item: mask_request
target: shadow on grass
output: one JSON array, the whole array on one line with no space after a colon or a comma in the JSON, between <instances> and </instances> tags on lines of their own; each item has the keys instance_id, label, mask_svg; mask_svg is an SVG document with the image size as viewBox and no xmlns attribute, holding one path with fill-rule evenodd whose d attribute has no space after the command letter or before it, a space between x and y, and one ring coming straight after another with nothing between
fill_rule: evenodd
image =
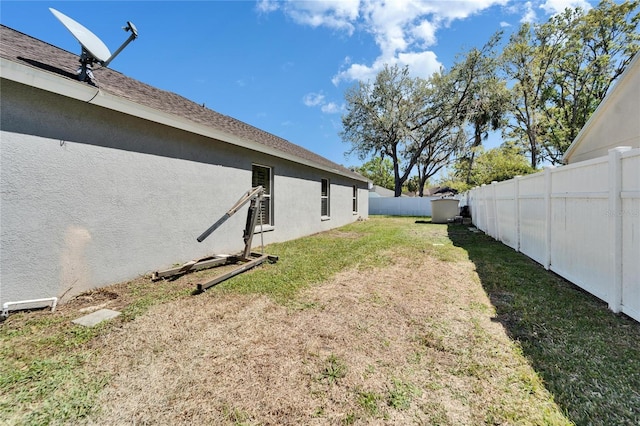
<instances>
[{"instance_id":1,"label":"shadow on grass","mask_svg":"<svg viewBox=\"0 0 640 426\"><path fill-rule=\"evenodd\" d=\"M519 344L524 354L568 417L578 425L640 425L640 324L626 316L613 314L603 302L541 266L532 260L480 232L473 233L464 225L448 225L448 234L453 244L464 249L475 266L480 281L496 310L493 320L501 323L510 337Z\"/></svg>"}]
</instances>

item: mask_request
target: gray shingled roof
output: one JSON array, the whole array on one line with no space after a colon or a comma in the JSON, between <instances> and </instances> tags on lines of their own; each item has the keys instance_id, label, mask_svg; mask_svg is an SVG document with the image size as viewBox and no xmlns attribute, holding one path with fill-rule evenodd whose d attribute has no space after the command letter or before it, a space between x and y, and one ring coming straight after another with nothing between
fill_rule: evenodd
<instances>
[{"instance_id":1,"label":"gray shingled roof","mask_svg":"<svg viewBox=\"0 0 640 426\"><path fill-rule=\"evenodd\" d=\"M346 168L291 142L238 120L211 110L177 94L156 88L126 76L112 69L98 66L93 72L101 90L144 106L177 116L189 121L210 127L265 146L316 164L324 168L336 169L340 173L359 180L367 180L360 175L351 171ZM78 55L71 53L8 27L0 24L0 57L48 72L79 82L75 74L78 64Z\"/></svg>"}]
</instances>

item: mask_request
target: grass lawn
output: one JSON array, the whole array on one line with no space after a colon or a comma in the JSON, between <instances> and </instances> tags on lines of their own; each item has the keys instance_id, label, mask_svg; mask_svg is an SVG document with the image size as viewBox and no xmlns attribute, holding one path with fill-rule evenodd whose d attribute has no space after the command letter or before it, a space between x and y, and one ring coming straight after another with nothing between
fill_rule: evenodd
<instances>
[{"instance_id":1,"label":"grass lawn","mask_svg":"<svg viewBox=\"0 0 640 426\"><path fill-rule=\"evenodd\" d=\"M225 282L198 296L191 295L196 285L221 272L215 269L185 275L172 281L151 282L147 276L83 294L52 313L45 311L14 313L0 326L0 424L407 424L640 425L640 324L624 316L611 314L605 304L482 233L473 233L465 226L416 223L416 218L376 217L331 231L267 247L267 253L281 257L276 264L267 264ZM121 311L122 316L92 329L69 323L89 310L104 307Z\"/></svg>"}]
</instances>

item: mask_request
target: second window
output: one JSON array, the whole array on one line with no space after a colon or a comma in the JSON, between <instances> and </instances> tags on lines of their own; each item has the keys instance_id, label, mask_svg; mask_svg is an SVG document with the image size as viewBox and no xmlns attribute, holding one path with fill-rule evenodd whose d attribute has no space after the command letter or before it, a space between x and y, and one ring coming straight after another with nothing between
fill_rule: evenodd
<instances>
[{"instance_id":1,"label":"second window","mask_svg":"<svg viewBox=\"0 0 640 426\"><path fill-rule=\"evenodd\" d=\"M321 179L321 217L330 217L330 183L328 179Z\"/></svg>"}]
</instances>

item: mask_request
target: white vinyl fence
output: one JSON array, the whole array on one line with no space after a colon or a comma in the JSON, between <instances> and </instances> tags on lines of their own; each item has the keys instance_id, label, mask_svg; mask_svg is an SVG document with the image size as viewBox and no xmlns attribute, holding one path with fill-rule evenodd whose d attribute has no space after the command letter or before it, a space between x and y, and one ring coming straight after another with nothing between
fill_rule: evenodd
<instances>
[{"instance_id":1,"label":"white vinyl fence","mask_svg":"<svg viewBox=\"0 0 640 426\"><path fill-rule=\"evenodd\" d=\"M369 214L374 215L414 216L432 216L431 205L431 200L443 198L441 197L369 197Z\"/></svg>"},{"instance_id":2,"label":"white vinyl fence","mask_svg":"<svg viewBox=\"0 0 640 426\"><path fill-rule=\"evenodd\" d=\"M556 168L551 167L542 172L476 188L467 193L474 225L492 237L517 250L606 302L612 311L625 313L640 322L640 149L621 147L610 150L608 156Z\"/></svg>"}]
</instances>

